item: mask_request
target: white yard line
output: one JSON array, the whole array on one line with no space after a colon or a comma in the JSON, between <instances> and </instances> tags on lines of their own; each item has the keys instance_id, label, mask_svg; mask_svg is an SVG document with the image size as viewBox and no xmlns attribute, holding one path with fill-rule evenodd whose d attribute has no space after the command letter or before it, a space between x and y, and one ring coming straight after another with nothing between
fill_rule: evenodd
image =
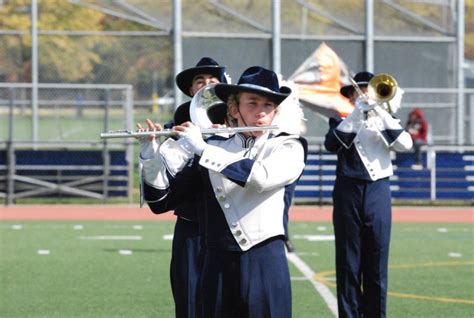
<instances>
[{"instance_id":1,"label":"white yard line","mask_svg":"<svg viewBox=\"0 0 474 318\"><path fill-rule=\"evenodd\" d=\"M108 236L103 235L99 236L81 236L80 239L83 240L142 240L142 236L131 236L133 235L126 236L122 236L116 235Z\"/></svg>"},{"instance_id":2,"label":"white yard line","mask_svg":"<svg viewBox=\"0 0 474 318\"><path fill-rule=\"evenodd\" d=\"M314 279L315 274L307 264L300 258L294 253L287 253L287 257L289 261L291 261L306 278L308 280L312 283L317 292L318 292L336 318L338 315L337 304L337 300L330 290L327 286L319 282Z\"/></svg>"}]
</instances>

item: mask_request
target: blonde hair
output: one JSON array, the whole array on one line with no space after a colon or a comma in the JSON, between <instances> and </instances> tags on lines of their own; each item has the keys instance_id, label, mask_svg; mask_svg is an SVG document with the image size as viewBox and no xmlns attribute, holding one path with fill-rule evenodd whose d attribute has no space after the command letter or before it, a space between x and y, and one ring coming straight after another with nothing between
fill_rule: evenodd
<instances>
[{"instance_id":1,"label":"blonde hair","mask_svg":"<svg viewBox=\"0 0 474 318\"><path fill-rule=\"evenodd\" d=\"M227 101L227 120L231 128L232 127L237 127L238 125L238 120L231 115L231 108L234 107L238 108L240 104L239 102L240 94L241 93L236 93L238 94L230 94Z\"/></svg>"}]
</instances>

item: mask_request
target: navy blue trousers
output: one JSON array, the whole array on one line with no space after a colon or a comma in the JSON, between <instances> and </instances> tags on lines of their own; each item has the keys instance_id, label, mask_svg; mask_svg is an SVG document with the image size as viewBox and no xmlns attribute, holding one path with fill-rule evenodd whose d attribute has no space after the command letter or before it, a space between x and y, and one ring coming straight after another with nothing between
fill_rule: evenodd
<instances>
[{"instance_id":1,"label":"navy blue trousers","mask_svg":"<svg viewBox=\"0 0 474 318\"><path fill-rule=\"evenodd\" d=\"M245 252L223 251L207 247L201 283L202 309L202 317L209 318L247 318L263 318L267 317L278 318L286 318L291 317L291 285L283 238L269 239Z\"/></svg>"},{"instance_id":2,"label":"navy blue trousers","mask_svg":"<svg viewBox=\"0 0 474 318\"><path fill-rule=\"evenodd\" d=\"M175 312L177 318L186 318L197 317L197 312L198 308L197 301L197 293L200 276L200 271L202 260L200 260L201 245L199 231L199 223L188 221L178 217L175 226L172 247L172 253L170 275L172 292L175 304Z\"/></svg>"},{"instance_id":3,"label":"navy blue trousers","mask_svg":"<svg viewBox=\"0 0 474 318\"><path fill-rule=\"evenodd\" d=\"M385 317L386 313L388 261L391 226L391 196L389 179L387 178L372 182L368 181L338 176L336 180L333 195L334 210L333 215L333 220L335 235L337 293L339 317Z\"/></svg>"}]
</instances>

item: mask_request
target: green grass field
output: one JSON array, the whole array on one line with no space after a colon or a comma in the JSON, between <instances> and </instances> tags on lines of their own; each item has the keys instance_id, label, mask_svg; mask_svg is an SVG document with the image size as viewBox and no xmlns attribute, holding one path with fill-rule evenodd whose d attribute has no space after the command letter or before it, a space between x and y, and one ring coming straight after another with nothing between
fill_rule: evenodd
<instances>
[{"instance_id":1,"label":"green grass field","mask_svg":"<svg viewBox=\"0 0 474 318\"><path fill-rule=\"evenodd\" d=\"M62 221L5 221L0 224L0 317L174 317L174 308L169 283L169 265L171 249L171 242L168 236L173 232L173 222L87 221L66 222ZM413 224L398 223L393 226L389 278L388 317L472 317L474 312L474 247L472 224ZM317 274L313 278L328 285L334 296L334 242L330 239L333 232L330 223L293 222L289 227L298 256ZM335 317L311 282L304 277L297 267L290 263L292 281L294 317Z\"/></svg>"}]
</instances>

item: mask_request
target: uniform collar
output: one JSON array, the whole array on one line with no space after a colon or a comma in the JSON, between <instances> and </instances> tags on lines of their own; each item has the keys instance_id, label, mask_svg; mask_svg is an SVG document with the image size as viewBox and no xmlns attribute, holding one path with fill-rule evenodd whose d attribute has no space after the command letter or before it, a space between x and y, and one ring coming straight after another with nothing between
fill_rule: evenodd
<instances>
[{"instance_id":1,"label":"uniform collar","mask_svg":"<svg viewBox=\"0 0 474 318\"><path fill-rule=\"evenodd\" d=\"M256 138L252 136L248 137L247 137L240 133L236 133L236 138L233 139L243 148L248 148L252 147L255 143Z\"/></svg>"}]
</instances>

